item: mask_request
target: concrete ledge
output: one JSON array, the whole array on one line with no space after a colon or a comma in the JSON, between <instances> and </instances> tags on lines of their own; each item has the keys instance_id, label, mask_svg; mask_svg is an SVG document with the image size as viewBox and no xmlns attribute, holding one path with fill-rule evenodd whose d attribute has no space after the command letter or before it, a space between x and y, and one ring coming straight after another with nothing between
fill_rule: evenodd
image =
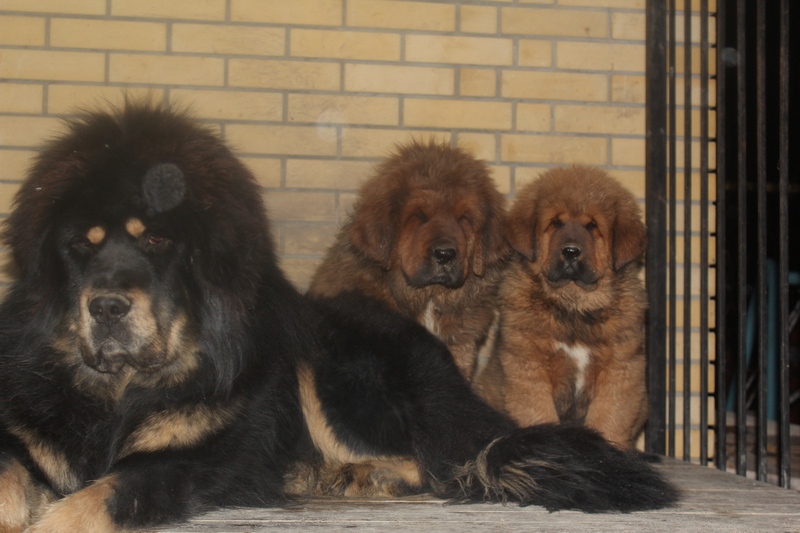
<instances>
[{"instance_id":1,"label":"concrete ledge","mask_svg":"<svg viewBox=\"0 0 800 533\"><path fill-rule=\"evenodd\" d=\"M668 459L660 467L680 488L684 494L681 504L672 509L623 515L611 514L594 515L575 512L549 513L541 508L494 505L490 504L448 505L439 500L424 496L399 500L379 500L317 499L280 509L235 509L209 513L180 526L164 529L169 532L255 532L279 530L283 532L331 531L360 530L364 531L411 532L523 531L552 532L659 532L672 533L680 531L713 532L757 532L800 531L800 493L708 468Z\"/></svg>"}]
</instances>

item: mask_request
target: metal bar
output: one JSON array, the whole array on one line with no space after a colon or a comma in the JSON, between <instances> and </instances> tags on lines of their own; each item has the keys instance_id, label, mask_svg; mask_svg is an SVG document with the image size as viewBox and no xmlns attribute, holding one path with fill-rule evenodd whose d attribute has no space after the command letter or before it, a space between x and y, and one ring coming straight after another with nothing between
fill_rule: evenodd
<instances>
[{"instance_id":1,"label":"metal bar","mask_svg":"<svg viewBox=\"0 0 800 533\"><path fill-rule=\"evenodd\" d=\"M668 227L669 237L668 284L669 290L668 367L669 395L669 440L668 453L670 457L675 457L676 451L676 373L676 341L677 299L676 292L677 278L676 225L676 99L676 49L675 0L669 0L668 25L669 36L668 41L669 47L668 59L669 63L668 86L668 174L669 222Z\"/></svg>"},{"instance_id":2,"label":"metal bar","mask_svg":"<svg viewBox=\"0 0 800 533\"><path fill-rule=\"evenodd\" d=\"M757 412L756 465L757 478L761 481L767 481L767 434L768 356L768 339L769 329L767 304L768 300L766 222L767 218L766 175L766 69L765 61L766 51L766 37L765 0L758 0L756 4L756 187L756 208L757 216L756 227L757 265L755 293L758 322L758 344L757 351L758 377L757 386L758 408Z\"/></svg>"},{"instance_id":3,"label":"metal bar","mask_svg":"<svg viewBox=\"0 0 800 533\"><path fill-rule=\"evenodd\" d=\"M778 344L779 354L779 389L780 393L779 410L779 448L780 452L779 463L779 482L782 487L791 488L790 441L789 358L789 329L786 325L788 321L788 294L789 290L788 275L788 210L789 138L789 31L790 22L789 0L781 0L780 7L779 95L779 209L779 256L778 325L780 323Z\"/></svg>"},{"instance_id":4,"label":"metal bar","mask_svg":"<svg viewBox=\"0 0 800 533\"><path fill-rule=\"evenodd\" d=\"M664 283L666 259L666 141L666 92L667 88L665 6L662 0L648 0L646 29L647 49L647 67L646 88L648 105L646 109L646 221L649 245L646 257L646 284L648 296L647 334L646 341L649 411L645 442L646 451L664 455L666 434L666 390L664 377L666 364L665 338L666 334L666 288Z\"/></svg>"},{"instance_id":5,"label":"metal bar","mask_svg":"<svg viewBox=\"0 0 800 533\"><path fill-rule=\"evenodd\" d=\"M727 129L726 116L727 99L726 95L727 81L725 56L727 39L725 34L727 21L725 8L718 0L716 15L716 183L716 220L715 233L716 247L715 330L715 424L716 428L715 441L715 465L719 470L727 471L727 338L726 317L727 313L726 258L727 253L726 210L726 184L727 170L726 159L727 155L726 136Z\"/></svg>"},{"instance_id":6,"label":"metal bar","mask_svg":"<svg viewBox=\"0 0 800 533\"><path fill-rule=\"evenodd\" d=\"M709 456L708 443L708 399L709 395L708 378L709 355L708 351L709 309L709 256L708 252L709 240L709 221L708 214L709 160L708 155L709 145L709 71L708 67L709 51L709 40L708 29L709 19L708 0L701 0L700 7L700 199L700 330L700 444L700 464L707 465Z\"/></svg>"},{"instance_id":7,"label":"metal bar","mask_svg":"<svg viewBox=\"0 0 800 533\"><path fill-rule=\"evenodd\" d=\"M736 314L738 321L736 360L738 362L737 381L736 431L737 471L738 475L746 475L747 468L746 459L746 382L747 366L746 362L747 300L747 206L746 202L747 176L747 115L746 44L746 8L747 0L737 0L737 83L737 147L738 151L737 178L737 239L739 244L737 252L737 291Z\"/></svg>"},{"instance_id":8,"label":"metal bar","mask_svg":"<svg viewBox=\"0 0 800 533\"><path fill-rule=\"evenodd\" d=\"M692 232L692 114L692 57L691 14L692 2L686 1L684 7L684 77L684 130L683 134L684 154L684 161L683 165L684 177L683 270L683 353L682 359L683 365L683 460L689 461L691 456L691 314L692 292L691 288L692 260L691 248Z\"/></svg>"}]
</instances>

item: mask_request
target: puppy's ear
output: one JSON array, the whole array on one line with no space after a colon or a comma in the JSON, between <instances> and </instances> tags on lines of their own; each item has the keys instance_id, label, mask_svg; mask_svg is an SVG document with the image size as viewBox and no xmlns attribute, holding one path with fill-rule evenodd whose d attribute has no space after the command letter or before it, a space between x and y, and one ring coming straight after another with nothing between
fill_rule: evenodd
<instances>
[{"instance_id":1,"label":"puppy's ear","mask_svg":"<svg viewBox=\"0 0 800 533\"><path fill-rule=\"evenodd\" d=\"M537 258L537 248L535 235L536 231L535 222L532 218L527 224L523 221L518 221L511 223L507 232L507 239L511 247L531 262L535 262Z\"/></svg>"},{"instance_id":2,"label":"puppy's ear","mask_svg":"<svg viewBox=\"0 0 800 533\"><path fill-rule=\"evenodd\" d=\"M641 219L641 211L632 199L619 207L616 220L613 227L612 246L613 267L616 272L628 264L638 259L646 252L647 235L645 226Z\"/></svg>"},{"instance_id":3,"label":"puppy's ear","mask_svg":"<svg viewBox=\"0 0 800 533\"><path fill-rule=\"evenodd\" d=\"M509 254L509 247L504 237L508 225L503 196L498 193L496 201L490 204L490 209L483 227L479 229L473 237L475 244L469 243L472 250L472 269L475 275L479 277L483 276L486 266L499 262Z\"/></svg>"},{"instance_id":4,"label":"puppy's ear","mask_svg":"<svg viewBox=\"0 0 800 533\"><path fill-rule=\"evenodd\" d=\"M363 191L361 199L356 205L349 224L345 230L353 247L359 252L368 258L379 263L381 267L387 270L391 269L392 252L395 240L396 224L393 219L396 215L389 205L372 196L368 191Z\"/></svg>"},{"instance_id":5,"label":"puppy's ear","mask_svg":"<svg viewBox=\"0 0 800 533\"><path fill-rule=\"evenodd\" d=\"M506 239L511 247L531 262L535 262L537 258L537 244L536 240L537 224L537 203L535 198L527 192L518 197L510 213L507 226Z\"/></svg>"}]
</instances>

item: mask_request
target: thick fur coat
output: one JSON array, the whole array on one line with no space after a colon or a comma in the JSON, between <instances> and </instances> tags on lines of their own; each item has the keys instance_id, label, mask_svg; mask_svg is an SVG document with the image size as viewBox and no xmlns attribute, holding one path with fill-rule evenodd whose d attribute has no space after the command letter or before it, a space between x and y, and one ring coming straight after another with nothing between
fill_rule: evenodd
<instances>
[{"instance_id":1,"label":"thick fur coat","mask_svg":"<svg viewBox=\"0 0 800 533\"><path fill-rule=\"evenodd\" d=\"M505 225L505 199L496 189L485 164L464 151L443 144L415 142L402 146L378 165L373 176L364 183L352 213L312 279L310 294L330 296L357 289L384 302L387 306L424 325L447 344L460 370L467 380L473 379L480 350L490 344L492 327L496 322L497 290L504 259L509 251L503 236Z\"/></svg>"},{"instance_id":2,"label":"thick fur coat","mask_svg":"<svg viewBox=\"0 0 800 533\"><path fill-rule=\"evenodd\" d=\"M647 407L645 382L644 323L647 296L639 276L646 243L646 234L640 210L632 194L600 169L578 166L550 170L520 192L509 216L509 240L517 254L501 288L500 333L497 348L480 380L479 390L493 405L509 414L518 424L527 425L573 420L583 422L620 446L631 448L646 419Z\"/></svg>"}]
</instances>

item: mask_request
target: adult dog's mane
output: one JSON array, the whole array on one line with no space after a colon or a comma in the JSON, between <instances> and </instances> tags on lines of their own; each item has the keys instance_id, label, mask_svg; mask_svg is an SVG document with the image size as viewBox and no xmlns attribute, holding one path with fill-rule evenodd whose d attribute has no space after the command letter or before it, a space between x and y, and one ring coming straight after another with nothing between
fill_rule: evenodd
<instances>
[{"instance_id":1,"label":"adult dog's mane","mask_svg":"<svg viewBox=\"0 0 800 533\"><path fill-rule=\"evenodd\" d=\"M246 334L247 329L268 327L274 306L269 301L298 297L279 272L259 187L250 172L209 129L201 128L182 111L167 110L156 106L128 104L113 115L94 111L66 121L67 132L51 140L35 160L14 203L15 208L4 224L3 240L11 248L15 277L3 305L17 321L3 324L2 328L18 328L21 334L4 338L47 339L56 331L62 318L74 304L62 287L68 280L56 229L76 194L91 187L103 187L113 173L143 173L151 164L172 163L180 167L186 181L186 194L178 207L156 215L189 250L181 272L189 293L190 311L196 321L203 358L213 365L217 389L227 389L254 356L253 334Z\"/></svg>"}]
</instances>

